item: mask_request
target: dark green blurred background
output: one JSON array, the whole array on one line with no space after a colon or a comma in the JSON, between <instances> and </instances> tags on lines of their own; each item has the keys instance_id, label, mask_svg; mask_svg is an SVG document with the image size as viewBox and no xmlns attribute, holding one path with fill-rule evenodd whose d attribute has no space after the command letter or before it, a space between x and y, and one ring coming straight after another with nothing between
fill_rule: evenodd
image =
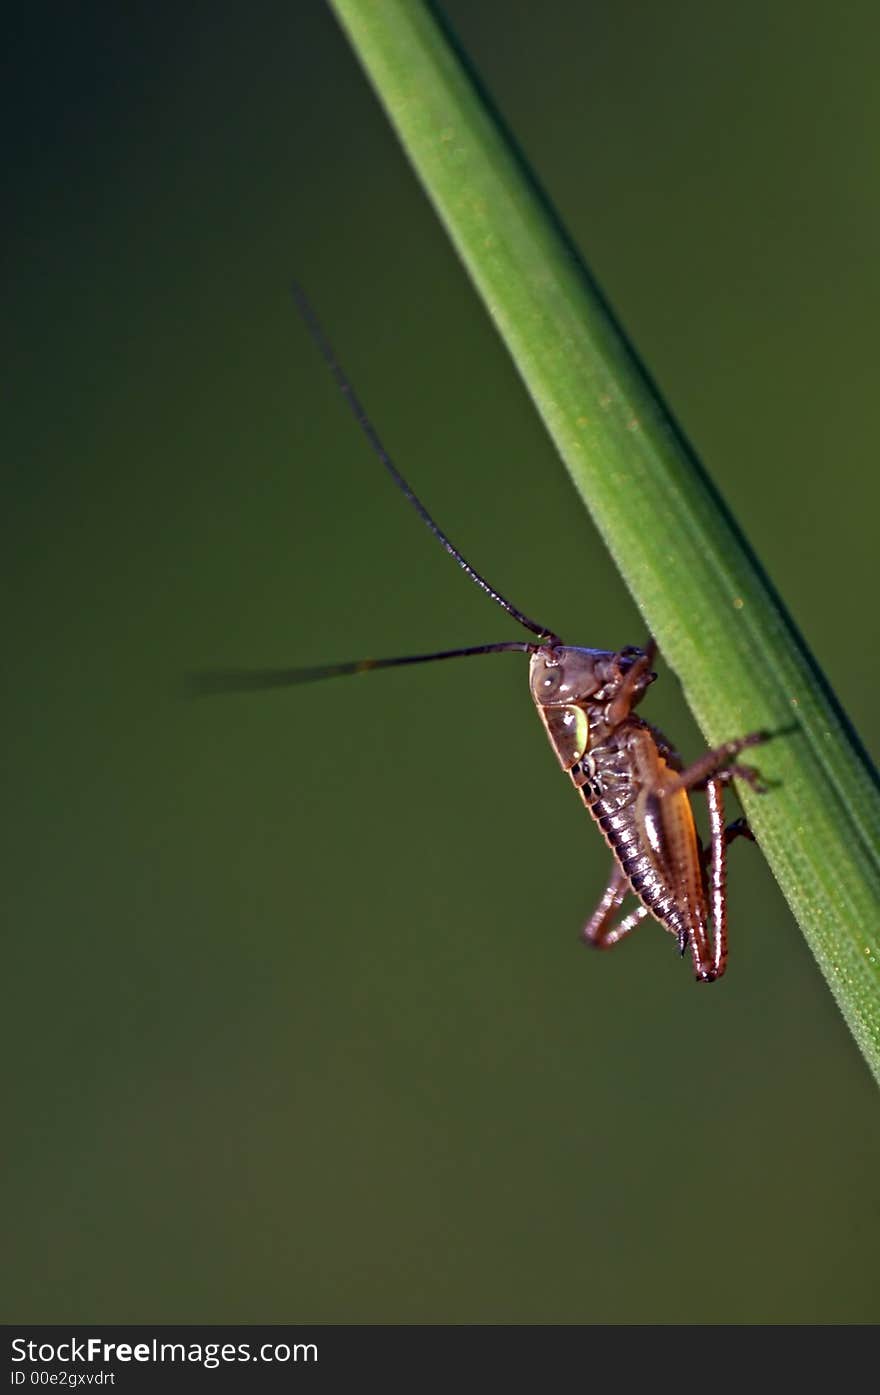
<instances>
[{"instance_id":1,"label":"dark green blurred background","mask_svg":"<svg viewBox=\"0 0 880 1395\"><path fill-rule=\"evenodd\" d=\"M283 694L189 702L184 675L204 666L305 663L517 638L517 630L460 576L390 487L354 430L289 301L291 275L305 282L393 453L464 552L518 603L575 642L616 648L645 632L332 19L320 4L31 5L17 12L3 88L13 196L7 218L5 560L12 584L7 624L6 912L6 1321L876 1321L880 1098L756 849L734 849L730 974L716 989L699 989L656 927L603 958L580 949L576 932L603 887L609 858L546 747L518 657L416 670ZM875 751L877 477L875 441L880 16L875 5L642 3L450 0L446 11L558 208L788 603L863 737ZM667 670L645 709L692 755L702 743Z\"/></svg>"}]
</instances>

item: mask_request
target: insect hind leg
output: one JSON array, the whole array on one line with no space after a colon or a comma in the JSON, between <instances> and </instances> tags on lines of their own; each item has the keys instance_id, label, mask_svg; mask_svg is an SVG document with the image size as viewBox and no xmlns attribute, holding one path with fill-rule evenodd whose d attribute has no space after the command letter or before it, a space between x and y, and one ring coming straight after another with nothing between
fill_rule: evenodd
<instances>
[{"instance_id":1,"label":"insect hind leg","mask_svg":"<svg viewBox=\"0 0 880 1395\"><path fill-rule=\"evenodd\" d=\"M711 952L707 958L695 952L695 968L700 982L713 982L724 974L727 958L727 894L726 885L727 847L739 837L745 837L754 842L754 835L745 819L741 818L725 826L722 774L727 772L721 772L706 782L705 789L709 814L710 844L701 851L701 861L711 910L712 930Z\"/></svg>"}]
</instances>

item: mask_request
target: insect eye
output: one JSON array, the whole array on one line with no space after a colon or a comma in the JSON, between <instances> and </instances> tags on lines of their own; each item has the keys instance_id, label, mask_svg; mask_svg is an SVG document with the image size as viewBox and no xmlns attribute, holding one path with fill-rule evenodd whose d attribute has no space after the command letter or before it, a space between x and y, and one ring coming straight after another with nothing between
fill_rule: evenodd
<instances>
[{"instance_id":1,"label":"insect eye","mask_svg":"<svg viewBox=\"0 0 880 1395\"><path fill-rule=\"evenodd\" d=\"M539 681L540 690L542 695L551 695L559 689L562 681L562 675L560 667L557 665L551 666L546 666L544 672Z\"/></svg>"}]
</instances>

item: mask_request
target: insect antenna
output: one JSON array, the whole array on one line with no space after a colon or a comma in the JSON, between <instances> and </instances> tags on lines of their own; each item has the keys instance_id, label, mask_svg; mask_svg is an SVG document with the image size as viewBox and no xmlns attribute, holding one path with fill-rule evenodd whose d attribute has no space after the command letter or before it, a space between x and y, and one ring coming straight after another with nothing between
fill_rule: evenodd
<instances>
[{"instance_id":1,"label":"insect antenna","mask_svg":"<svg viewBox=\"0 0 880 1395\"><path fill-rule=\"evenodd\" d=\"M315 343L345 399L354 418L373 451L379 458L395 484L442 546L476 585L522 626L540 638L544 643L557 644L562 643L553 631L533 620L507 600L472 567L440 528L393 462L355 392L353 385L340 364L327 338L312 306L301 287L294 282L292 292L296 305ZM492 652L490 649L466 652Z\"/></svg>"},{"instance_id":2,"label":"insect antenna","mask_svg":"<svg viewBox=\"0 0 880 1395\"><path fill-rule=\"evenodd\" d=\"M525 642L504 642L411 656L359 660L313 667L266 669L239 669L208 671L191 676L191 688L194 695L203 696L289 687L335 677L359 674L374 670L491 653L510 652L533 653L539 646Z\"/></svg>"}]
</instances>

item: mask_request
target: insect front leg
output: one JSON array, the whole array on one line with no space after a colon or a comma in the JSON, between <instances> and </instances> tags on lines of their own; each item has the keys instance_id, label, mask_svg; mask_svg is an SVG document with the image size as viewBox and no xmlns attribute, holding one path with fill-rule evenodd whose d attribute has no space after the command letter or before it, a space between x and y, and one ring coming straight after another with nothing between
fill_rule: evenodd
<instances>
[{"instance_id":1,"label":"insect front leg","mask_svg":"<svg viewBox=\"0 0 880 1395\"><path fill-rule=\"evenodd\" d=\"M597 948L606 949L614 946L650 914L645 906L639 906L618 924L612 927L611 923L628 890L628 880L620 867L615 864L605 891L596 909L582 932L583 941Z\"/></svg>"},{"instance_id":2,"label":"insect front leg","mask_svg":"<svg viewBox=\"0 0 880 1395\"><path fill-rule=\"evenodd\" d=\"M656 645L653 640L649 640L646 648L635 660L620 683L617 692L609 703L607 710L607 720L610 726L616 726L625 720L638 700L640 694L651 678L646 679L656 654ZM639 651L622 651L628 654Z\"/></svg>"}]
</instances>

